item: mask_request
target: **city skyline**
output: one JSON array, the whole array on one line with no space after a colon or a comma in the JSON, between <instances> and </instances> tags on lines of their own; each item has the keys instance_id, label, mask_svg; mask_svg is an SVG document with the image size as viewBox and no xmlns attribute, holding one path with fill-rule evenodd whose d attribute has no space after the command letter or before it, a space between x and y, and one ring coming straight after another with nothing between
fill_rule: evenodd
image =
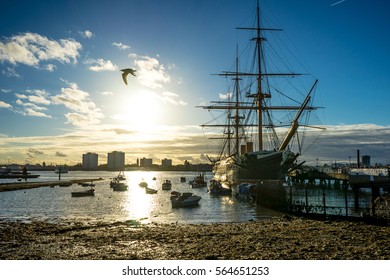
<instances>
[{"instance_id":1,"label":"city skyline","mask_svg":"<svg viewBox=\"0 0 390 280\"><path fill-rule=\"evenodd\" d=\"M82 154L92 150L101 155L114 150L122 151L132 156L125 159L131 162L143 157L155 159L172 158L174 165L187 160L194 163L207 162L207 155L218 154L217 144L207 142L208 133L198 126L211 119L208 111L196 108L226 94L226 81L210 74L219 73L233 65L237 45L242 49L247 43L247 34L237 31L235 27L248 26L257 1L180 1L176 0L156 1L95 1L93 6L89 1L55 1L39 2L22 0L17 2L7 0L2 3L2 17L0 21L0 135L0 161L18 163L57 162L71 165L79 162ZM382 1L374 5L368 1L314 1L262 0L261 11L268 26L284 29L282 36L292 43L311 75L319 79L316 104L326 108L318 111L318 118L327 129L299 159L309 163L343 161L355 158L356 150L360 149L362 155L370 155L372 163L390 163L390 122L388 110L390 81L387 76L390 71L390 40L384 33L390 22L386 13L390 4ZM137 70L137 77L128 76L128 86L123 83L120 69L131 67Z\"/></svg>"}]
</instances>

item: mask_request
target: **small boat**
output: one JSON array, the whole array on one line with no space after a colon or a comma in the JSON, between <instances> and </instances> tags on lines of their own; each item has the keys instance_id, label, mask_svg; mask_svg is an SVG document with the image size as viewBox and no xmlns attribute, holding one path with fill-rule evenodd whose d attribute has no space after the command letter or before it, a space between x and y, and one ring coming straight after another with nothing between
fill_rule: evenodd
<instances>
[{"instance_id":1,"label":"small boat","mask_svg":"<svg viewBox=\"0 0 390 280\"><path fill-rule=\"evenodd\" d=\"M84 182L86 183L82 183L81 186L86 187L93 187L96 185L91 182L91 183Z\"/></svg>"},{"instance_id":2,"label":"small boat","mask_svg":"<svg viewBox=\"0 0 390 280\"><path fill-rule=\"evenodd\" d=\"M253 199L255 199L256 195L256 184L244 183L240 183L242 184L237 185L235 195L239 197L247 197Z\"/></svg>"},{"instance_id":3,"label":"small boat","mask_svg":"<svg viewBox=\"0 0 390 280\"><path fill-rule=\"evenodd\" d=\"M127 191L128 189L128 185L122 182L119 182L113 185L112 186L113 191Z\"/></svg>"},{"instance_id":4,"label":"small boat","mask_svg":"<svg viewBox=\"0 0 390 280\"><path fill-rule=\"evenodd\" d=\"M11 170L11 169L6 167L2 167L0 170L0 179L18 179L23 178L21 179L33 178L37 178L41 175L32 174L29 172L26 171L28 170L24 168L21 172L21 170Z\"/></svg>"},{"instance_id":5,"label":"small boat","mask_svg":"<svg viewBox=\"0 0 390 280\"><path fill-rule=\"evenodd\" d=\"M126 175L125 177L124 171L120 171L118 175L116 176L118 177L113 178L119 181L127 180L126 179Z\"/></svg>"},{"instance_id":6,"label":"small boat","mask_svg":"<svg viewBox=\"0 0 390 280\"><path fill-rule=\"evenodd\" d=\"M120 174L116 177L112 178L112 180L110 182L110 187L112 188L118 185L123 184L125 183L121 182L127 179L122 175Z\"/></svg>"},{"instance_id":7,"label":"small boat","mask_svg":"<svg viewBox=\"0 0 390 280\"><path fill-rule=\"evenodd\" d=\"M172 185L170 180L164 180L164 182L162 184L162 190L171 190Z\"/></svg>"},{"instance_id":8,"label":"small boat","mask_svg":"<svg viewBox=\"0 0 390 280\"><path fill-rule=\"evenodd\" d=\"M201 174L196 175L193 180L189 182L192 188L196 188L207 187L207 182L205 180L204 173L199 173Z\"/></svg>"},{"instance_id":9,"label":"small boat","mask_svg":"<svg viewBox=\"0 0 390 280\"><path fill-rule=\"evenodd\" d=\"M88 189L90 190L79 191L71 192L71 196L74 197L79 197L90 196L94 196L94 194L95 190L93 189Z\"/></svg>"},{"instance_id":10,"label":"small boat","mask_svg":"<svg viewBox=\"0 0 390 280\"><path fill-rule=\"evenodd\" d=\"M198 203L201 198L201 197L188 192L182 193L174 191L172 193L171 191L171 196L170 198L172 205L173 208L177 208L192 207L198 206Z\"/></svg>"},{"instance_id":11,"label":"small boat","mask_svg":"<svg viewBox=\"0 0 390 280\"><path fill-rule=\"evenodd\" d=\"M149 185L145 182L143 181L139 183L139 186L145 188Z\"/></svg>"},{"instance_id":12,"label":"small boat","mask_svg":"<svg viewBox=\"0 0 390 280\"><path fill-rule=\"evenodd\" d=\"M145 192L148 194L156 194L157 192L157 190L147 187L145 187Z\"/></svg>"},{"instance_id":13,"label":"small boat","mask_svg":"<svg viewBox=\"0 0 390 280\"><path fill-rule=\"evenodd\" d=\"M72 185L74 183L70 182L61 182L60 184L59 182L59 187L68 187Z\"/></svg>"},{"instance_id":14,"label":"small boat","mask_svg":"<svg viewBox=\"0 0 390 280\"><path fill-rule=\"evenodd\" d=\"M219 181L212 179L214 180L210 180L209 190L210 194L224 196L229 196L233 193L232 192L231 188L225 186Z\"/></svg>"},{"instance_id":15,"label":"small boat","mask_svg":"<svg viewBox=\"0 0 390 280\"><path fill-rule=\"evenodd\" d=\"M181 178L180 176L180 182L186 182L186 177L182 176Z\"/></svg>"},{"instance_id":16,"label":"small boat","mask_svg":"<svg viewBox=\"0 0 390 280\"><path fill-rule=\"evenodd\" d=\"M110 181L110 186L112 189L115 185L121 183L116 179L114 177L114 179Z\"/></svg>"}]
</instances>

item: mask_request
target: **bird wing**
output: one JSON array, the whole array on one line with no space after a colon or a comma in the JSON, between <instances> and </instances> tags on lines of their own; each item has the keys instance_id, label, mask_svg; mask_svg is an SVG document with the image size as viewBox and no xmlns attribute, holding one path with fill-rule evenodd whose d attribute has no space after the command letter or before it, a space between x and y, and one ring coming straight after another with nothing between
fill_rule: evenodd
<instances>
[{"instance_id":1,"label":"bird wing","mask_svg":"<svg viewBox=\"0 0 390 280\"><path fill-rule=\"evenodd\" d=\"M127 80L128 72L123 72L122 75L123 80L126 85L127 85Z\"/></svg>"},{"instance_id":2,"label":"bird wing","mask_svg":"<svg viewBox=\"0 0 390 280\"><path fill-rule=\"evenodd\" d=\"M134 76L136 76L136 72L135 74L136 70L132 69L130 69L130 73Z\"/></svg>"}]
</instances>

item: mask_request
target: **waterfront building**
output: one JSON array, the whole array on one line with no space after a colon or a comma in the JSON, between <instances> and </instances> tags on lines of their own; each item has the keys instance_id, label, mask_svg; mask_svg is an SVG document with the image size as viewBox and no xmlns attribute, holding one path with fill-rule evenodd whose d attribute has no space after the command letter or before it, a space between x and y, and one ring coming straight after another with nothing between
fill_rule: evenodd
<instances>
[{"instance_id":1,"label":"waterfront building","mask_svg":"<svg viewBox=\"0 0 390 280\"><path fill-rule=\"evenodd\" d=\"M141 158L139 161L139 166L142 167L152 167L153 163L153 159Z\"/></svg>"},{"instance_id":2,"label":"waterfront building","mask_svg":"<svg viewBox=\"0 0 390 280\"><path fill-rule=\"evenodd\" d=\"M168 168L172 167L172 159L168 159L164 158L161 162L161 166L164 168Z\"/></svg>"},{"instance_id":3,"label":"waterfront building","mask_svg":"<svg viewBox=\"0 0 390 280\"><path fill-rule=\"evenodd\" d=\"M371 167L371 160L370 156L366 155L362 156L362 166L365 167Z\"/></svg>"},{"instance_id":4,"label":"waterfront building","mask_svg":"<svg viewBox=\"0 0 390 280\"><path fill-rule=\"evenodd\" d=\"M125 162L125 153L123 152L118 151L114 151L110 153L108 153L108 157L107 166L108 170L124 170Z\"/></svg>"},{"instance_id":5,"label":"waterfront building","mask_svg":"<svg viewBox=\"0 0 390 280\"><path fill-rule=\"evenodd\" d=\"M87 153L82 155L82 164L83 170L97 170L98 166L98 154L89 152Z\"/></svg>"}]
</instances>

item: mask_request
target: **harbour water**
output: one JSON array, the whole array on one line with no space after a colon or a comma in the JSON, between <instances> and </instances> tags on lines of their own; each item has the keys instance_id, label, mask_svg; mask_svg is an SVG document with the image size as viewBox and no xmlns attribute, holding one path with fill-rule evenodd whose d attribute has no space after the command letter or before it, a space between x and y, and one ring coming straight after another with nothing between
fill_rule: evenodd
<instances>
[{"instance_id":1,"label":"harbour water","mask_svg":"<svg viewBox=\"0 0 390 280\"><path fill-rule=\"evenodd\" d=\"M188 182L194 178L194 172L174 172L130 171L125 172L129 190L124 192L114 192L109 185L110 179L118 175L118 172L95 171L91 172L72 171L61 175L61 180L103 178L103 180L95 182L95 197L71 197L71 191L84 190L86 188L75 184L69 187L47 187L5 192L0 192L0 221L18 221L27 222L35 220L53 222L69 221L94 222L131 221L145 223L192 223L196 224L207 223L242 222L251 220L266 219L283 215L282 213L260 207L251 202L233 197L216 197L209 194L206 188L192 189ZM197 208L173 209L170 202L170 191L161 190L162 181L166 179L171 180L173 190L181 192L191 192L202 197ZM36 179L29 179L29 181L53 181L58 180L58 175L51 171L33 172L41 176ZM144 189L137 185L142 181L148 182L148 187L158 190L157 194L146 194ZM206 178L210 180L213 173L206 173ZM187 182L180 182L180 177L186 177Z\"/></svg>"}]
</instances>

